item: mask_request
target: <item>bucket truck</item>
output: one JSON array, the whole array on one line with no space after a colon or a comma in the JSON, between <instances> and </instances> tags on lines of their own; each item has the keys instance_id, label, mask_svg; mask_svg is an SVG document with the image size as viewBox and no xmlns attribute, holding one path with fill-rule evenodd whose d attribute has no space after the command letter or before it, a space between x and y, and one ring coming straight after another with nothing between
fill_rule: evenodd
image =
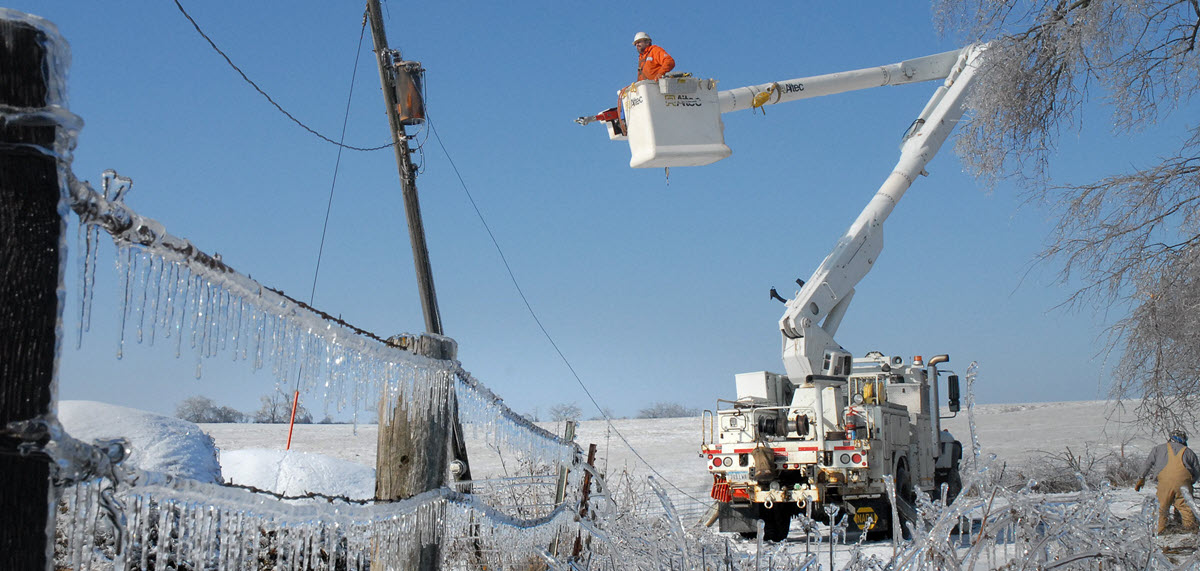
<instances>
[{"instance_id":1,"label":"bucket truck","mask_svg":"<svg viewBox=\"0 0 1200 571\"><path fill-rule=\"evenodd\" d=\"M761 518L767 540L786 539L793 515L806 511L819 518L835 505L867 533L897 532L894 522L915 519L914 501L918 492L952 500L961 486L957 472L962 445L939 426L939 378L945 375L949 411L958 412L958 377L943 369L948 355L909 358L872 351L857 359L834 339L859 281L867 275L882 250L882 226L902 196L940 148L964 112L964 100L985 47L978 45L883 66L719 91L715 80L679 75L635 83L620 93L621 113L614 110L576 120L581 123L604 122L612 139L629 141L632 168L708 165L732 154L724 142L722 113L878 86L944 80L902 138L900 161L820 266L789 301L778 325L782 335L784 374L761 371L736 375L737 400L720 400L715 411L704 411L701 453L711 474L721 530L753 535ZM887 478L894 482L896 514L887 490Z\"/></svg>"}]
</instances>

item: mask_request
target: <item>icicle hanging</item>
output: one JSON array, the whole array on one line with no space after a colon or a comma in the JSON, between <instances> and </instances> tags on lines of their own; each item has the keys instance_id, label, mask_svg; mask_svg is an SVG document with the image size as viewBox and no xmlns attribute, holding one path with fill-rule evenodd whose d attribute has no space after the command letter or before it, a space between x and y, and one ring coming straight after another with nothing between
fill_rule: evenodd
<instances>
[{"instance_id":1,"label":"icicle hanging","mask_svg":"<svg viewBox=\"0 0 1200 571\"><path fill-rule=\"evenodd\" d=\"M435 490L399 502L358 505L320 500L279 500L243 490L147 473L129 473L115 496L126 524L119 530L104 512L103 496L105 479L88 480L66 488L61 505L64 525L60 527L58 559L75 569L107 568L130 569L160 568L229 569L275 568L286 569L370 569L370 561L398 560L417 546L438 542L443 544L442 561L465 565L477 563L505 568L520 564L549 545L556 535L568 533L574 538L573 508L565 503L541 518L521 519L507 516L469 496L445 489Z\"/></svg>"},{"instance_id":2,"label":"icicle hanging","mask_svg":"<svg viewBox=\"0 0 1200 571\"><path fill-rule=\"evenodd\" d=\"M818 565L815 551L794 555L777 545L731 544L717 535L691 532L660 487L647 492L646 481L615 490L598 477L589 517L574 523L575 497L532 519L502 512L494 494L466 496L444 488L397 503L368 505L276 500L240 490L143 473L125 479L103 474L88 480L78 461L58 461L65 516L59 540L71 568L258 568L369 569L373 558L391 557L433 540L452 546L442 556L463 567L529 565L532 560L565 564L564 552L550 554L548 545L588 535L588 569L696 567L757 568L782 562L797 569ZM270 371L279 384L300 380L301 391L318 393L341 408L366 409L380 396L415 404L405 409L438 423L439 406L454 390L464 426L537 465L569 464L571 493L579 493L580 451L576 446L524 420L455 362L429 359L389 345L387 341L254 282L123 205L129 182L110 171L105 174L105 197L73 178L69 186L72 204L83 223L81 332L87 329L95 267L94 228L105 227L117 243L122 292L120 357L125 339L151 343L161 337L173 341L178 356L187 348L196 358L198 376L204 360L223 354ZM886 562L854 552L845 569L953 569L994 568L1018 563L1034 567L1101 564L1116 569L1131 561L1148 570L1173 568L1149 538L1148 516L1123 520L1113 515L1107 485L1050 502L1033 491L1035 481L1015 491L1003 487L975 435L973 385L978 369L973 363L966 377L973 458L964 465L963 491L952 505L920 498L913 540L900 543L893 561ZM105 464L93 451L56 436L49 446L62 458L84 457ZM845 543L844 517L829 533ZM662 510L648 509L647 497L658 495Z\"/></svg>"}]
</instances>

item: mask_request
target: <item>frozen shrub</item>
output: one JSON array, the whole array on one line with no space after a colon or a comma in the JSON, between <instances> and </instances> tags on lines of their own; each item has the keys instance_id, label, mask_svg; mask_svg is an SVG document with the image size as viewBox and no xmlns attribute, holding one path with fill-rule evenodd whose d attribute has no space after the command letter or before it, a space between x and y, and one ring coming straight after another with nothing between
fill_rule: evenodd
<instances>
[{"instance_id":1,"label":"frozen shrub","mask_svg":"<svg viewBox=\"0 0 1200 571\"><path fill-rule=\"evenodd\" d=\"M1089 444L1085 444L1081 451L1077 452L1068 447L1062 452L1056 453L1045 452L1030 461L1014 472L1012 479L1005 478L1002 484L1011 487L1020 487L1030 480L1036 481L1033 491L1041 493L1059 493L1080 491L1085 483L1092 490L1106 482L1113 486L1131 487L1137 478L1138 464L1136 460L1111 452L1100 453Z\"/></svg>"}]
</instances>

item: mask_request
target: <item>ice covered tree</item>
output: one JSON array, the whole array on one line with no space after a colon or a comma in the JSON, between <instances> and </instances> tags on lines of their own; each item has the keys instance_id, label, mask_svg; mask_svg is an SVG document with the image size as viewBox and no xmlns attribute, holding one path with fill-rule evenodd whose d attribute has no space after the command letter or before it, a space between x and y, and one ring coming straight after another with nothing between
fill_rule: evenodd
<instances>
[{"instance_id":1,"label":"ice covered tree","mask_svg":"<svg viewBox=\"0 0 1200 571\"><path fill-rule=\"evenodd\" d=\"M698 416L700 412L696 409L686 407L678 403L662 402L656 402L647 407L640 410L636 418L648 419L659 418L673 418Z\"/></svg>"},{"instance_id":2,"label":"ice covered tree","mask_svg":"<svg viewBox=\"0 0 1200 571\"><path fill-rule=\"evenodd\" d=\"M579 420L582 416L582 411L576 403L561 403L551 407L549 411L550 420L554 422L562 422L570 420Z\"/></svg>"},{"instance_id":3,"label":"ice covered tree","mask_svg":"<svg viewBox=\"0 0 1200 571\"><path fill-rule=\"evenodd\" d=\"M625 418L626 417L619 416L613 411L611 407L603 407L600 412L591 416L588 420L603 420L607 419L612 420Z\"/></svg>"},{"instance_id":4,"label":"ice covered tree","mask_svg":"<svg viewBox=\"0 0 1200 571\"><path fill-rule=\"evenodd\" d=\"M176 411L176 417L187 421L199 423L232 423L245 422L247 418L245 414L227 406L221 406L211 399L197 395L188 398L178 404Z\"/></svg>"},{"instance_id":5,"label":"ice covered tree","mask_svg":"<svg viewBox=\"0 0 1200 571\"><path fill-rule=\"evenodd\" d=\"M1058 223L1038 259L1057 266L1062 283L1071 286L1064 306L1089 306L1126 316L1110 328L1110 349L1116 357L1110 396L1139 400L1138 417L1159 427L1195 423L1200 399L1200 205L1200 127L1195 116L1178 112L1200 88L1197 53L1200 5L1194 0L933 0L935 19L944 31L967 41L991 42L972 100L968 122L960 126L957 150L967 168L991 184L1001 180L1018 180L1032 203L1054 213ZM1116 137L1168 118L1186 128L1172 155L1153 159L1131 151L1128 170L1083 181L1054 181L1049 168L1060 133L1076 129L1098 100L1106 107L1094 120L1109 123Z\"/></svg>"},{"instance_id":6,"label":"ice covered tree","mask_svg":"<svg viewBox=\"0 0 1200 571\"><path fill-rule=\"evenodd\" d=\"M277 423L286 423L290 421L293 401L293 395L281 390L277 390L260 398L261 407L254 413L254 422L266 424ZM295 422L299 424L313 423L312 415L302 404L298 404L295 416Z\"/></svg>"}]
</instances>

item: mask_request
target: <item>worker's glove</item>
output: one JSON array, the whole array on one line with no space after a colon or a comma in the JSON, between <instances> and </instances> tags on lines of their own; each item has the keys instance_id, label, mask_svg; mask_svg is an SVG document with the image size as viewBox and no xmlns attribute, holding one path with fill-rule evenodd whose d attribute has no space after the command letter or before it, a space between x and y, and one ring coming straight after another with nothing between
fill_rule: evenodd
<instances>
[{"instance_id":1,"label":"worker's glove","mask_svg":"<svg viewBox=\"0 0 1200 571\"><path fill-rule=\"evenodd\" d=\"M1143 478L1139 478L1136 483L1134 487L1135 491L1140 491L1144 485L1145 483L1145 479Z\"/></svg>"}]
</instances>

